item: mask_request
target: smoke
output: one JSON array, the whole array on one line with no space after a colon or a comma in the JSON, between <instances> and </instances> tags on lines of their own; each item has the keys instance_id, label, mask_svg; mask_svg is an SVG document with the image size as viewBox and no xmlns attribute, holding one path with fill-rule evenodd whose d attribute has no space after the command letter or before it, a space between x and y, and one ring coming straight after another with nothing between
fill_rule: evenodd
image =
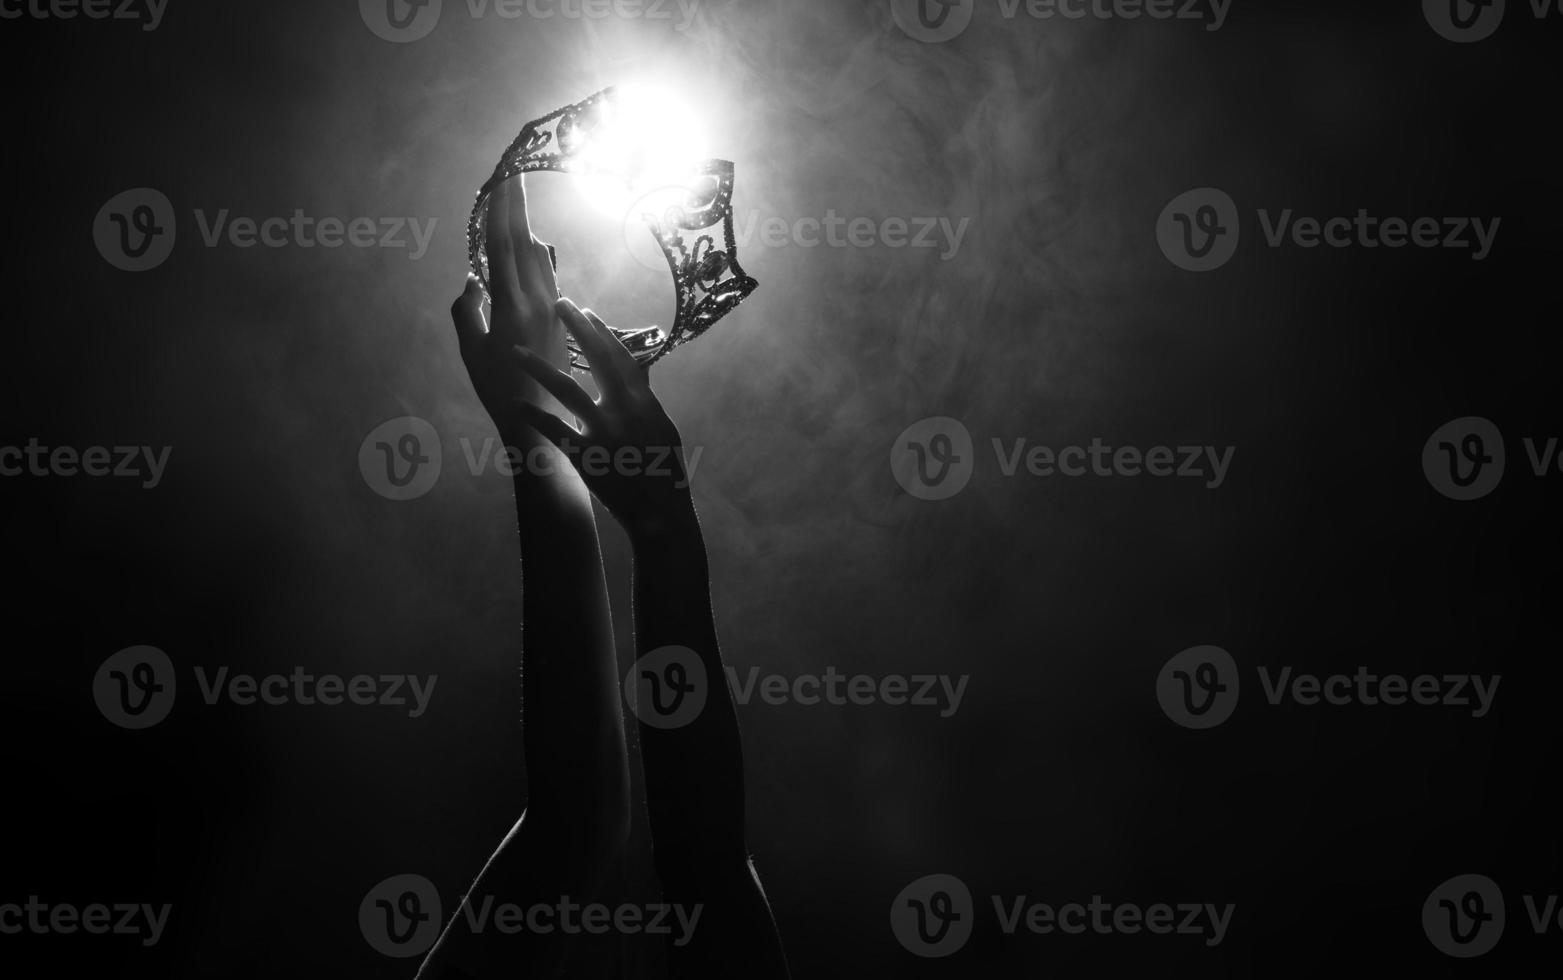
<instances>
[{"instance_id":1,"label":"smoke","mask_svg":"<svg viewBox=\"0 0 1563 980\"><path fill-rule=\"evenodd\" d=\"M204 98L250 116L249 136L198 151L247 162L242 183L220 166L191 175L187 204L248 214L416 217L439 222L427 256L392 250L215 251L192 260L210 266L201 306L222 331L202 344L220 363L236 422L267 481L267 498L325 563L309 580L355 582L337 602L408 608L382 620L358 616L357 642L331 654L357 663L432 660L488 678L498 704L513 676L518 595L507 481L466 471L466 455L494 435L463 374L446 313L465 276L465 222L474 192L522 123L606 85L651 78L701 108L713 152L735 160L742 261L761 289L714 331L656 367L653 381L689 444L703 451L696 489L716 573L716 603L731 661L775 671L961 669L955 650L1005 642L989 625L997 607L1023 599L1058 562L1038 556L1077 545L1067 527L1039 526L1032 544L996 558L993 543L1055 511L984 474L941 516L899 490L887 462L896 433L926 415L959 417L978 440L1064 431L1102 389L1101 342L1130 311L1114 294L1128 276L1125 242L1144 222L1123 190L1122 148L1135 115L1134 41L1032 30L981 17L960 42L930 46L908 40L880 11L849 4L764 3L708 7L688 33L653 23L477 20L453 3L430 38L391 50L326 7L262 30L253 43L288 54L290 69L266 92L234 80ZM620 222L588 211L566 177L545 174L529 181L536 231L559 248L562 289L621 325L670 321L668 278L626 259ZM405 414L430 419L442 436L446 470L433 494L395 509L365 489L354 464L360 439L382 421ZM875 715L782 730L753 719L758 796L806 777L805 759L847 733L879 745L911 736L899 720ZM873 225L865 244L814 244L830 215ZM895 220L936 245L893 244L884 228ZM908 817L900 837L907 849L937 830ZM846 766L824 791L844 791L866 775Z\"/></svg>"},{"instance_id":2,"label":"smoke","mask_svg":"<svg viewBox=\"0 0 1563 980\"><path fill-rule=\"evenodd\" d=\"M1058 32L981 15L961 40L934 46L907 39L876 4L769 2L710 5L685 33L657 21L475 18L452 0L428 38L395 46L365 30L353 3L252 7L189 4L133 54L107 52L103 78L137 67L156 115L89 117L121 159L69 191L88 199L72 228L125 185L163 187L177 208L181 238L168 269L128 283L90 256L85 291L114 298L115 318L82 341L100 364L134 366L118 409L174 443L167 523L143 532L174 569L214 590L235 614L199 632L207 646L171 652L270 670L439 672L440 694L458 704L411 733L394 721L333 716L303 734L280 722L254 731L260 758L311 757L306 786L340 790L337 773L354 772L371 831L350 842L365 863L422 856L430 875L457 882L479 864L493 840L470 840L470 813L512 813L522 797L515 721L519 577L508 480L467 466L494 434L464 374L447 314L466 273L465 224L475 191L524 122L611 84L649 77L701 107L713 153L735 160L742 262L761 287L735 314L654 369L653 384L701 461L696 482L725 650L734 666L784 673L970 672L970 705L1068 708L1043 682L1065 684L1086 668L1042 659L1034 621L1072 604L1098 613L1124 555L1092 553L1093 535L1127 505L1001 480L986 464L962 496L937 509L904 494L887 465L896 434L927 415L961 418L983 453L990 438L1087 439L1138 411L1127 391L1153 371L1126 343L1155 314L1144 243L1163 185L1147 179L1142 130L1168 131L1143 96L1146 73L1178 58L1173 32L1084 26ZM874 870L897 869L954 836L951 811L927 807L968 749L1008 761L1009 733L979 712L938 723L903 710L793 713L744 709L755 846L781 900L801 905L813 883L790 879L849 854ZM586 210L568 178L547 174L530 183L536 231L558 247L563 291L621 325L670 322L671 283L626 256L621 222ZM429 248L205 246L195 212L205 216L436 222ZM394 505L371 491L358 473L359 444L380 423L406 414L428 420L441 436L445 471L426 498ZM288 827L245 858L257 868L309 864L306 827ZM616 602L626 593L622 543L605 527ZM1095 640L1078 625L1048 639L1088 651ZM333 896L311 895L300 916L328 918ZM852 907L881 909L868 877ZM867 786L884 790L859 812L849 805Z\"/></svg>"}]
</instances>

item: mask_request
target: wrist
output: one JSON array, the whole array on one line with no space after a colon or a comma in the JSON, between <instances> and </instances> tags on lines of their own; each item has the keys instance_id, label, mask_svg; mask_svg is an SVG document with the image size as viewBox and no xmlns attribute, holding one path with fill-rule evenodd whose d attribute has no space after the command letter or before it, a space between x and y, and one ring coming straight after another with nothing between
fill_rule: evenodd
<instances>
[{"instance_id":1,"label":"wrist","mask_svg":"<svg viewBox=\"0 0 1563 980\"><path fill-rule=\"evenodd\" d=\"M692 497L685 489L669 504L622 524L635 550L662 548L674 543L700 539L700 528Z\"/></svg>"},{"instance_id":2,"label":"wrist","mask_svg":"<svg viewBox=\"0 0 1563 980\"><path fill-rule=\"evenodd\" d=\"M537 482L542 478L554 477L558 469L569 465L549 441L527 426L501 427L499 443L493 450L491 458L494 469L501 474L511 478L516 484Z\"/></svg>"}]
</instances>

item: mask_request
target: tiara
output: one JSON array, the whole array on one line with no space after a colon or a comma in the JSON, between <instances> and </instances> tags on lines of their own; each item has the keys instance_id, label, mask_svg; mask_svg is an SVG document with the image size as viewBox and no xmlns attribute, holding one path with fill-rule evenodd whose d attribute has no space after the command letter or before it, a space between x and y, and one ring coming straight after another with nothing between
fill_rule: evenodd
<instances>
[{"instance_id":1,"label":"tiara","mask_svg":"<svg viewBox=\"0 0 1563 980\"><path fill-rule=\"evenodd\" d=\"M734 163L714 158L695 164L663 191L670 192L659 199L660 212L640 214L664 254L674 281L677 310L672 328L611 329L640 364L647 367L683 344L697 338L748 297L759 285L738 263L733 218ZM615 88L607 88L580 102L559 109L526 125L505 151L491 177L479 190L467 229L470 266L486 292L490 289L485 229L491 194L504 182L520 174L542 171L610 176L630 180L638 176L633 146L628 153L599 153L599 147L612 144L615 108L622 108ZM568 339L571 362L577 369L587 369L586 358L572 337ZM557 255L550 245L549 253L557 269Z\"/></svg>"}]
</instances>

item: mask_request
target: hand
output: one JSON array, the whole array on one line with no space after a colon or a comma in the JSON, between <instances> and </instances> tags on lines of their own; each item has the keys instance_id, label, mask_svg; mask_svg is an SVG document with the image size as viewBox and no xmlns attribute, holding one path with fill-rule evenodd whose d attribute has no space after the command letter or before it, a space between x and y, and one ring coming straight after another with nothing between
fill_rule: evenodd
<instances>
[{"instance_id":1,"label":"hand","mask_svg":"<svg viewBox=\"0 0 1563 980\"><path fill-rule=\"evenodd\" d=\"M578 430L529 399L517 399L512 406L517 416L560 448L576 467L590 490L632 536L693 515L680 434L650 387L648 373L598 316L566 299L557 302L557 314L586 357L601 397L596 400L570 375L524 344L515 346L512 354L520 367L582 422Z\"/></svg>"},{"instance_id":2,"label":"hand","mask_svg":"<svg viewBox=\"0 0 1563 980\"><path fill-rule=\"evenodd\" d=\"M476 277L469 273L465 289L453 306L452 314L464 363L482 404L509 443L515 417L514 404L518 398L554 411L560 407L515 361L513 347L525 345L546 363L562 368L569 364L564 331L555 311L558 289L548 247L530 232L524 184L519 176L498 186L491 196L487 215L486 240L492 309L490 321L486 323L482 309L483 290Z\"/></svg>"}]
</instances>

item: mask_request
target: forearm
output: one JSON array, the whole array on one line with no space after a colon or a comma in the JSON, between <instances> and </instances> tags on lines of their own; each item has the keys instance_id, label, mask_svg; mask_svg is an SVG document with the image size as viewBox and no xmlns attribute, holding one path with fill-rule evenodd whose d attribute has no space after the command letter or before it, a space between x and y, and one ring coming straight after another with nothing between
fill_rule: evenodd
<instances>
[{"instance_id":1,"label":"forearm","mask_svg":"<svg viewBox=\"0 0 1563 980\"><path fill-rule=\"evenodd\" d=\"M559 452L530 431L507 440L507 444L536 461L548 460L552 468L525 467L514 480L523 578L522 681L530 818L566 833L587 835L589 841L615 836L628 791L608 596L590 496ZM602 821L583 819L585 814L603 814Z\"/></svg>"},{"instance_id":2,"label":"forearm","mask_svg":"<svg viewBox=\"0 0 1563 980\"><path fill-rule=\"evenodd\" d=\"M780 940L767 903L748 858L745 836L744 786L739 729L717 641L710 597L708 563L693 506L663 512L656 527L633 530L637 656L671 645L695 651L708 684L705 708L687 725L666 730L642 722L640 729L656 869L668 901L704 906L708 914L694 940L685 947L670 946L668 953L671 973L697 980L739 976L761 980L785 980L788 974Z\"/></svg>"},{"instance_id":3,"label":"forearm","mask_svg":"<svg viewBox=\"0 0 1563 980\"><path fill-rule=\"evenodd\" d=\"M659 857L686 867L745 857L743 769L739 729L720 652L711 605L708 562L695 510L691 503L660 516L656 524L631 531L634 559L634 597L637 658L666 646L686 647L698 656L707 687L707 700L700 714L683 727L665 729L643 724L640 728L644 763L660 777L648 782L648 808Z\"/></svg>"},{"instance_id":4,"label":"forearm","mask_svg":"<svg viewBox=\"0 0 1563 980\"><path fill-rule=\"evenodd\" d=\"M468 929L466 903L501 902L524 908L559 902L564 895L581 902L597 901L618 859L628 822L628 782L606 591L589 494L570 470L527 467L514 480L523 575L522 673L524 740L529 787L526 814L515 824L479 874L418 975L429 980L521 976L558 977L577 937L560 933L513 935ZM543 448L530 433L507 437L505 445L521 453Z\"/></svg>"}]
</instances>

